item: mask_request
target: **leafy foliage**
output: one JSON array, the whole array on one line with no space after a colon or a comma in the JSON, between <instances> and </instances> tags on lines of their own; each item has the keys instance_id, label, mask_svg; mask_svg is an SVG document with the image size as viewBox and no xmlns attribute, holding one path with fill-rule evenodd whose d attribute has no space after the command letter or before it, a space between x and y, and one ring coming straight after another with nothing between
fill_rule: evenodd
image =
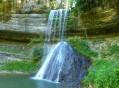
<instances>
[{"instance_id":1,"label":"leafy foliage","mask_svg":"<svg viewBox=\"0 0 119 88\"><path fill-rule=\"evenodd\" d=\"M89 10L92 8L99 6L102 2L100 1L102 0L75 0L79 3L76 4L79 4L79 8L84 11Z\"/></svg>"},{"instance_id":2,"label":"leafy foliage","mask_svg":"<svg viewBox=\"0 0 119 88\"><path fill-rule=\"evenodd\" d=\"M100 6L102 4L102 0L72 0L71 1L72 4L73 2L74 1L76 2L76 7L74 7L78 10L83 11L88 11L95 7Z\"/></svg>"},{"instance_id":3,"label":"leafy foliage","mask_svg":"<svg viewBox=\"0 0 119 88\"><path fill-rule=\"evenodd\" d=\"M93 87L94 85L98 88L119 88L119 84L118 86L119 82L119 62L115 60L111 60L99 59L95 59L93 64L88 71L88 73L87 78L86 76L84 82L83 80L84 85L90 86L88 85L92 84Z\"/></svg>"},{"instance_id":4,"label":"leafy foliage","mask_svg":"<svg viewBox=\"0 0 119 88\"><path fill-rule=\"evenodd\" d=\"M101 7L103 10L105 7L114 8L118 9L119 7L119 0L74 0L70 0L72 4L74 1L76 2L76 6L73 8L76 8L72 11L76 12L74 11L79 12L80 11L81 12L92 11L90 10L96 7Z\"/></svg>"},{"instance_id":5,"label":"leafy foliage","mask_svg":"<svg viewBox=\"0 0 119 88\"><path fill-rule=\"evenodd\" d=\"M71 39L67 41L80 53L89 57L97 57L98 55L98 53L92 50L91 49L89 45L86 41L79 38L73 38L75 39Z\"/></svg>"}]
</instances>

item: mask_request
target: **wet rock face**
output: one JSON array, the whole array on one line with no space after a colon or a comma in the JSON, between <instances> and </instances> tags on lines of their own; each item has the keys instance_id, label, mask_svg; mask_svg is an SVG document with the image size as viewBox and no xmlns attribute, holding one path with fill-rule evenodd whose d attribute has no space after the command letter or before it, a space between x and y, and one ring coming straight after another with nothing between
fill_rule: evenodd
<instances>
[{"instance_id":1,"label":"wet rock face","mask_svg":"<svg viewBox=\"0 0 119 88\"><path fill-rule=\"evenodd\" d=\"M76 50L67 43L65 47L65 50L67 51L61 52L65 55L63 57L64 61L60 75L59 82L64 83L69 85L78 87L79 86L81 81L83 80L86 75L86 72L89 66L89 62L87 58L82 55L79 55Z\"/></svg>"},{"instance_id":2,"label":"wet rock face","mask_svg":"<svg viewBox=\"0 0 119 88\"><path fill-rule=\"evenodd\" d=\"M44 79L49 80L54 82L58 82L68 85L72 86L77 87L81 86L80 82L83 80L86 75L86 72L89 66L89 60L85 57L81 55L79 55L75 49L69 44L66 42L61 42L57 44L51 51L48 55L44 63L36 75L36 78L39 79Z\"/></svg>"}]
</instances>

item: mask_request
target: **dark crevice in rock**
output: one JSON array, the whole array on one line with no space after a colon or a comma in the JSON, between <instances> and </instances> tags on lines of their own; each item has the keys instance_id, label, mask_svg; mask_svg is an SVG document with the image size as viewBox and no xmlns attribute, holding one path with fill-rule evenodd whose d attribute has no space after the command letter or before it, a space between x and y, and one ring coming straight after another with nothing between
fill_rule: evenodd
<instances>
[{"instance_id":1,"label":"dark crevice in rock","mask_svg":"<svg viewBox=\"0 0 119 88\"><path fill-rule=\"evenodd\" d=\"M40 34L29 33L21 32L12 31L0 30L0 39L3 39L11 41L24 42L30 42L30 40L35 38L39 38L40 35L44 35L42 34L38 35Z\"/></svg>"}]
</instances>

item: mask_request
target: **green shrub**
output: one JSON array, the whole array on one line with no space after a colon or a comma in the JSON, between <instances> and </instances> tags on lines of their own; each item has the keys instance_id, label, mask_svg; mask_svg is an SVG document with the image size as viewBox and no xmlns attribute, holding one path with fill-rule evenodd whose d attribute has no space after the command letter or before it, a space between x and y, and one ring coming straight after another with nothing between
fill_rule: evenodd
<instances>
[{"instance_id":1,"label":"green shrub","mask_svg":"<svg viewBox=\"0 0 119 88\"><path fill-rule=\"evenodd\" d=\"M37 61L41 59L43 56L43 48L40 44L39 46L35 46L32 53L32 59L33 61Z\"/></svg>"},{"instance_id":2,"label":"green shrub","mask_svg":"<svg viewBox=\"0 0 119 88\"><path fill-rule=\"evenodd\" d=\"M85 77L85 80L83 82L84 85L89 86L91 83L93 87L94 85L98 88L119 88L119 62L114 60L97 59L95 60L94 61L93 65L89 68L87 77Z\"/></svg>"},{"instance_id":3,"label":"green shrub","mask_svg":"<svg viewBox=\"0 0 119 88\"><path fill-rule=\"evenodd\" d=\"M80 53L86 56L91 57L97 57L98 55L98 53L92 50L91 49L88 43L86 43L88 42L79 38L72 38L74 39L69 39L68 42Z\"/></svg>"}]
</instances>

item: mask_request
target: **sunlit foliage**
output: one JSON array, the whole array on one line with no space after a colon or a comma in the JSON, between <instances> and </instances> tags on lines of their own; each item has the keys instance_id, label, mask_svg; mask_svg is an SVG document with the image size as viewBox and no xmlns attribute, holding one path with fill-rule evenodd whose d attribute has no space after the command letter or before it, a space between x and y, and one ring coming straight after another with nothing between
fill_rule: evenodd
<instances>
[{"instance_id":1,"label":"sunlit foliage","mask_svg":"<svg viewBox=\"0 0 119 88\"><path fill-rule=\"evenodd\" d=\"M103 9L108 8L106 7L111 8L117 8L115 9L119 8L119 1L117 0L71 0L71 3L76 2L76 4L75 8L78 10L85 12L85 11L89 11L94 8L97 7L101 7Z\"/></svg>"},{"instance_id":2,"label":"sunlit foliage","mask_svg":"<svg viewBox=\"0 0 119 88\"><path fill-rule=\"evenodd\" d=\"M93 64L88 71L88 73L87 78L86 76L84 82L83 80L84 85L91 86L93 87L91 88L119 88L119 62L115 60L112 60L108 59L110 60L100 59L96 59Z\"/></svg>"}]
</instances>

